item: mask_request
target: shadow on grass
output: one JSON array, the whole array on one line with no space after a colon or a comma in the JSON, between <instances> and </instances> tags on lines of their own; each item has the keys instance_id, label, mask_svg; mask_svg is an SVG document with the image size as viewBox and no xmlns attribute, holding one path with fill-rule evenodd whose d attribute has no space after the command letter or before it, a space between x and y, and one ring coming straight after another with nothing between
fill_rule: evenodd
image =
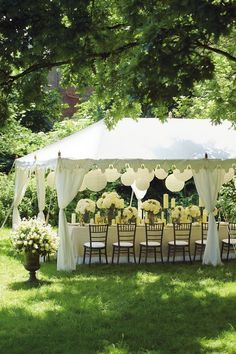
<instances>
[{"instance_id":1,"label":"shadow on grass","mask_svg":"<svg viewBox=\"0 0 236 354\"><path fill-rule=\"evenodd\" d=\"M39 288L43 286L48 286L52 285L52 281L42 280L39 279L38 282L32 283L34 282L24 281L11 283L8 287L11 290L17 290L15 291L22 290L30 290L33 288Z\"/></svg>"},{"instance_id":2,"label":"shadow on grass","mask_svg":"<svg viewBox=\"0 0 236 354\"><path fill-rule=\"evenodd\" d=\"M83 354L98 353L149 353L168 354L216 352L227 352L227 344L223 338L223 334L232 331L236 326L235 292L229 287L234 284L236 277L235 262L218 268L185 265L95 266L79 266L77 271L69 274L55 271L55 263L42 265L41 272L43 277L53 277L53 284L33 290L32 296L27 297L24 310L21 306L13 306L0 312L0 352L11 353L79 353ZM11 288L20 292L26 290L25 284L14 283ZM207 348L207 343L218 339L217 343L211 348Z\"/></svg>"}]
</instances>

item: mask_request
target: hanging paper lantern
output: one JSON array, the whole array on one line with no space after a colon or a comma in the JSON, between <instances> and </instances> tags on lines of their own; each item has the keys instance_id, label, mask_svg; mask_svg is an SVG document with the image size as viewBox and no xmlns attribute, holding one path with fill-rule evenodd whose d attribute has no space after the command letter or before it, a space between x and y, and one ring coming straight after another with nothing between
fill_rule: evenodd
<instances>
[{"instance_id":1,"label":"hanging paper lantern","mask_svg":"<svg viewBox=\"0 0 236 354\"><path fill-rule=\"evenodd\" d=\"M79 190L79 192L80 192L84 191L87 187L85 183L85 178L84 178L81 186Z\"/></svg>"},{"instance_id":2,"label":"hanging paper lantern","mask_svg":"<svg viewBox=\"0 0 236 354\"><path fill-rule=\"evenodd\" d=\"M167 189L173 192L178 192L182 190L184 186L184 182L178 179L173 175L175 174L170 174L166 179L165 183L167 188Z\"/></svg>"},{"instance_id":3,"label":"hanging paper lantern","mask_svg":"<svg viewBox=\"0 0 236 354\"><path fill-rule=\"evenodd\" d=\"M121 181L123 185L127 186L131 186L134 182L136 175L133 169L132 168L128 168L126 172L125 173L121 175Z\"/></svg>"},{"instance_id":4,"label":"hanging paper lantern","mask_svg":"<svg viewBox=\"0 0 236 354\"><path fill-rule=\"evenodd\" d=\"M136 179L140 179L139 178L147 181L150 182L153 180L154 176L154 171L148 172L150 171L146 168L145 167L141 168L138 168L136 175Z\"/></svg>"},{"instance_id":5,"label":"hanging paper lantern","mask_svg":"<svg viewBox=\"0 0 236 354\"><path fill-rule=\"evenodd\" d=\"M188 169L186 169L182 172L181 173L179 169L175 169L173 172L174 176L179 180L184 182L188 180L193 176L192 171L193 170L186 168Z\"/></svg>"},{"instance_id":6,"label":"hanging paper lantern","mask_svg":"<svg viewBox=\"0 0 236 354\"><path fill-rule=\"evenodd\" d=\"M224 182L222 183L227 183L231 180L233 179L234 175L234 169L232 168L231 167L227 173L226 172L224 178Z\"/></svg>"},{"instance_id":7,"label":"hanging paper lantern","mask_svg":"<svg viewBox=\"0 0 236 354\"><path fill-rule=\"evenodd\" d=\"M96 170L92 170L87 173L84 178L84 183L89 190L97 192L105 188L106 187L107 181L105 176L101 171L100 169L94 169Z\"/></svg>"},{"instance_id":8,"label":"hanging paper lantern","mask_svg":"<svg viewBox=\"0 0 236 354\"><path fill-rule=\"evenodd\" d=\"M160 168L156 168L154 172L155 176L159 179L163 180L164 179L168 176L168 171L167 173L164 169Z\"/></svg>"},{"instance_id":9,"label":"hanging paper lantern","mask_svg":"<svg viewBox=\"0 0 236 354\"><path fill-rule=\"evenodd\" d=\"M117 169L112 166L108 166L110 167L106 169L104 175L105 173L106 180L107 178L107 182L114 182L119 178L121 174L119 173Z\"/></svg>"},{"instance_id":10,"label":"hanging paper lantern","mask_svg":"<svg viewBox=\"0 0 236 354\"><path fill-rule=\"evenodd\" d=\"M49 187L53 189L54 187L55 189L55 172L53 171L49 173L47 177L46 182Z\"/></svg>"},{"instance_id":11,"label":"hanging paper lantern","mask_svg":"<svg viewBox=\"0 0 236 354\"><path fill-rule=\"evenodd\" d=\"M135 180L135 184L138 189L142 191L146 191L149 187L150 186L150 182L146 180L141 178L138 178Z\"/></svg>"}]
</instances>

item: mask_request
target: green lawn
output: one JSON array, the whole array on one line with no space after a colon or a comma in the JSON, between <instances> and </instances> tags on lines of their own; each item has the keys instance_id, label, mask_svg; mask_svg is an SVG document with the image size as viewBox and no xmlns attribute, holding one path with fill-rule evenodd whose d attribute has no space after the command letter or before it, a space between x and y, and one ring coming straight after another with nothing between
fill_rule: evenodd
<instances>
[{"instance_id":1,"label":"green lawn","mask_svg":"<svg viewBox=\"0 0 236 354\"><path fill-rule=\"evenodd\" d=\"M25 283L28 276L22 265L20 257L16 257L10 248L9 231L5 230L0 235L0 354L23 353L57 354L72 353L86 354L93 353L158 353L162 354L213 353L236 353L236 261L232 261L221 267L203 267L198 264L153 265L87 266L78 266L77 271L70 274L56 271L55 261L42 265L37 277L44 281L43 285L33 288Z\"/></svg>"}]
</instances>

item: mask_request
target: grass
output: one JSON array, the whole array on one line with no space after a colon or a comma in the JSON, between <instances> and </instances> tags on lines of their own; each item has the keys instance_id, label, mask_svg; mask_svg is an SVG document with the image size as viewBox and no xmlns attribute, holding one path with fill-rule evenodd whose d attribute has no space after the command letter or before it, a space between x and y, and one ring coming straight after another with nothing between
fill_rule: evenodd
<instances>
[{"instance_id":1,"label":"grass","mask_svg":"<svg viewBox=\"0 0 236 354\"><path fill-rule=\"evenodd\" d=\"M3 230L0 235L0 354L40 353L59 354L76 353L83 354L98 353L126 354L135 353L163 354L214 353L236 353L236 261L231 261L221 267L203 267L199 264L151 265L78 266L77 271L72 273L57 272L55 260L42 265L38 276L44 283L38 287L31 287L25 282L29 276L23 267L20 256L16 257L10 247L9 230Z\"/></svg>"}]
</instances>

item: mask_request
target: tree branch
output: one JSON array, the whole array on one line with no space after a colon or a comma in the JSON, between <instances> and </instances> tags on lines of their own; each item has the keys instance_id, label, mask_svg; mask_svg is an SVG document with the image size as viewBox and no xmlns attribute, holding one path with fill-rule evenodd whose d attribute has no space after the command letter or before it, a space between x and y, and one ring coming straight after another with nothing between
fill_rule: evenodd
<instances>
[{"instance_id":1,"label":"tree branch","mask_svg":"<svg viewBox=\"0 0 236 354\"><path fill-rule=\"evenodd\" d=\"M131 48L135 47L140 44L139 43L138 41L133 41L135 42L131 42L108 52L95 53L91 55L93 58L97 58L106 59L112 55L115 55L120 53Z\"/></svg>"},{"instance_id":2,"label":"tree branch","mask_svg":"<svg viewBox=\"0 0 236 354\"><path fill-rule=\"evenodd\" d=\"M210 46L206 44L204 44L200 42L196 42L197 46L199 46L200 47L216 53L224 56L230 60L234 62L236 62L236 57L229 53L223 50L213 47Z\"/></svg>"}]
</instances>

